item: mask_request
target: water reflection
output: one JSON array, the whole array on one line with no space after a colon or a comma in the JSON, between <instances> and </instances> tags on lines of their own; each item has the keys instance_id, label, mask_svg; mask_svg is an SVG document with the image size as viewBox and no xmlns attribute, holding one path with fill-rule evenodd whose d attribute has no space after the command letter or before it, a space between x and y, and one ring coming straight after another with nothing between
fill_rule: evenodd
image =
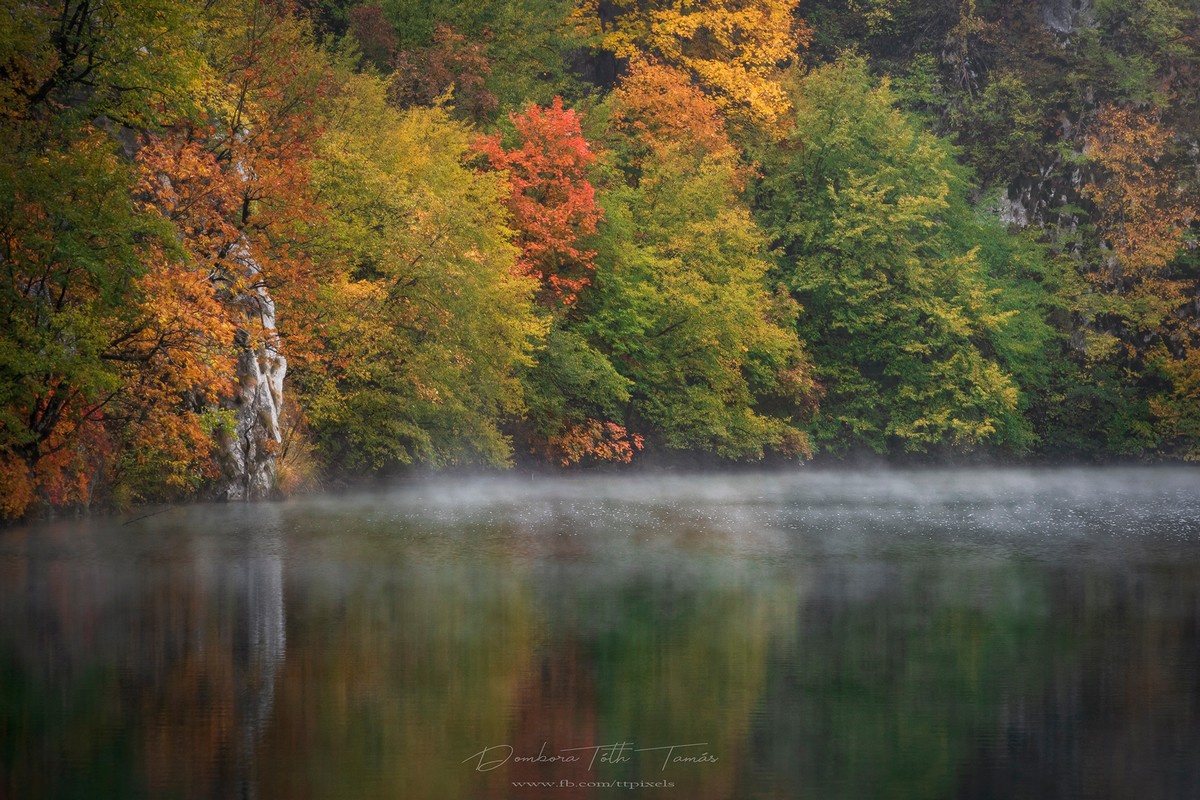
<instances>
[{"instance_id":1,"label":"water reflection","mask_svg":"<svg viewBox=\"0 0 1200 800\"><path fill-rule=\"evenodd\" d=\"M0 567L3 583L0 593L0 685L4 686L0 736L4 744L4 794L11 797L92 796L256 797L256 741L272 717L276 673L286 654L282 545L276 533L264 533L231 558L202 536L168 536L156 541L87 522L6 533Z\"/></svg>"},{"instance_id":2,"label":"water reflection","mask_svg":"<svg viewBox=\"0 0 1200 800\"><path fill-rule=\"evenodd\" d=\"M1200 499L1190 470L862 473L525 481L514 479L418 484L395 491L272 505L180 508L142 520L93 520L0 531L0 797L576 798L629 796L631 790L594 783L671 783L637 791L664 798L907 797L1183 797L1200 793Z\"/></svg>"}]
</instances>

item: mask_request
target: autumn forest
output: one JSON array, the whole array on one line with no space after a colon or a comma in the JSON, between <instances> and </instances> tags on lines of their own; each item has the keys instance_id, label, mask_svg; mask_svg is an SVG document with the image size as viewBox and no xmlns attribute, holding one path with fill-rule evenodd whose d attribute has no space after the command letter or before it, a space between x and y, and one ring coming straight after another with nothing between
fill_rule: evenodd
<instances>
[{"instance_id":1,"label":"autumn forest","mask_svg":"<svg viewBox=\"0 0 1200 800\"><path fill-rule=\"evenodd\" d=\"M37 0L0 1L0 517L184 499L269 497L417 467L540 465L564 470L684 456L724 461L972 457L1098 461L1200 458L1200 10L1184 0Z\"/></svg>"}]
</instances>

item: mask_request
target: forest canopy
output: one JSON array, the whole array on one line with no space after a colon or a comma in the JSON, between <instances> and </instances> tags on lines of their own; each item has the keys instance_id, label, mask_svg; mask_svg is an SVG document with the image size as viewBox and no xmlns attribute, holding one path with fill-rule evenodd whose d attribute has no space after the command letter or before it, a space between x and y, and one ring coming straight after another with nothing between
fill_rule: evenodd
<instances>
[{"instance_id":1,"label":"forest canopy","mask_svg":"<svg viewBox=\"0 0 1200 800\"><path fill-rule=\"evenodd\" d=\"M1089 459L1200 458L1200 106L1200 12L1186 0L931 0L697 0L688 4L615 0L0 0L0 518L65 507L278 494L409 467L538 463L566 469L685 455L743 461L876 456Z\"/></svg>"}]
</instances>

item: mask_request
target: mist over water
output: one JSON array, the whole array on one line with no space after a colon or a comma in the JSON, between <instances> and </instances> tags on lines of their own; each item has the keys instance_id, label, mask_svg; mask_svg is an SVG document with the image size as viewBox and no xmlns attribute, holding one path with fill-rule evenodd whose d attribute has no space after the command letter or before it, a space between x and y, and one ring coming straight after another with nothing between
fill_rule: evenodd
<instances>
[{"instance_id":1,"label":"mist over water","mask_svg":"<svg viewBox=\"0 0 1200 800\"><path fill-rule=\"evenodd\" d=\"M1200 470L1175 468L842 471L425 478L386 489L268 504L187 506L144 517L61 521L0 531L0 796L439 798L618 797L702 798L855 797L1184 797L1200 788ZM625 761L535 761L533 756L631 742ZM693 743L697 760L663 764L661 747ZM512 757L485 771L469 757L491 747ZM606 784L671 782L632 789Z\"/></svg>"},{"instance_id":2,"label":"mist over water","mask_svg":"<svg viewBox=\"0 0 1200 800\"><path fill-rule=\"evenodd\" d=\"M735 552L782 545L846 553L922 540L966 548L1001 545L1010 554L1052 558L1078 555L1068 544L1075 540L1095 553L1112 548L1169 546L1173 542L1195 542L1200 535L1200 470L1172 468L1046 469L972 469L912 471L823 471L804 469L791 472L567 477L563 478L485 477L447 482L428 480L392 490L314 502L315 511L336 515L342 503L351 503L374 520L424 524L429 532L441 530L449 534L477 525L496 525L517 536L585 536L599 548L630 535L645 541L670 540L697 527L728 538L717 540Z\"/></svg>"}]
</instances>

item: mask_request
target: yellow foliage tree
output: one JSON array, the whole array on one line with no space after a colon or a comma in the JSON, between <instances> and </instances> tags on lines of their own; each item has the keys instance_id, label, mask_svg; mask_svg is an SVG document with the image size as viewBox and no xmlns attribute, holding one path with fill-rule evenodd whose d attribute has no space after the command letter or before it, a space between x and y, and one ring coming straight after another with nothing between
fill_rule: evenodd
<instances>
[{"instance_id":1,"label":"yellow foliage tree","mask_svg":"<svg viewBox=\"0 0 1200 800\"><path fill-rule=\"evenodd\" d=\"M682 69L709 92L723 112L736 120L771 125L777 123L790 108L786 94L774 76L810 39L810 29L795 16L800 0L695 0L680 2L661 0L580 0L574 15L584 32L620 58L633 58L647 53L667 64Z\"/></svg>"}]
</instances>

